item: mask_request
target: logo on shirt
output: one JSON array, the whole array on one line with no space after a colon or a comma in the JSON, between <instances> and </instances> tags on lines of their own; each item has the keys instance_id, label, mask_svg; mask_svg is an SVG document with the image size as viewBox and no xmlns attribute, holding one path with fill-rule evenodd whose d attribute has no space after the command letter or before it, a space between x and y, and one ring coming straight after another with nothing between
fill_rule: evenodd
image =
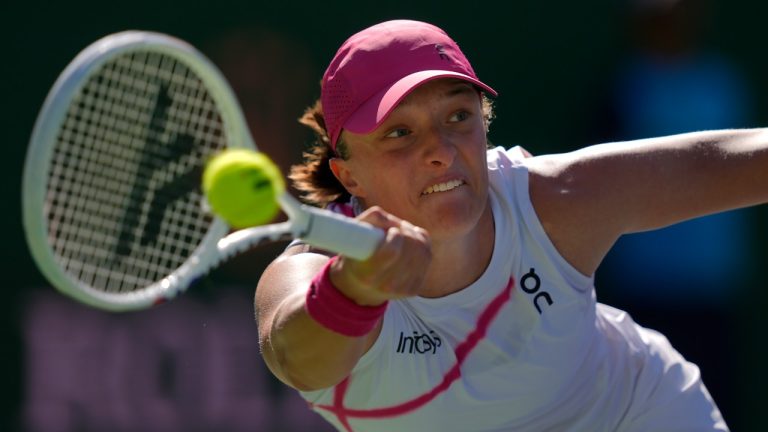
<instances>
[{"instance_id":1,"label":"logo on shirt","mask_svg":"<svg viewBox=\"0 0 768 432\"><path fill-rule=\"evenodd\" d=\"M523 276L520 281L521 288L526 293L533 296L533 303L539 313L542 314L542 306L545 302L547 306L551 306L554 302L548 292L541 290L540 292L541 284L541 280L535 272L535 268L531 268L530 271Z\"/></svg>"},{"instance_id":2,"label":"logo on shirt","mask_svg":"<svg viewBox=\"0 0 768 432\"><path fill-rule=\"evenodd\" d=\"M437 349L443 344L440 338L432 329L427 333L420 333L414 330L412 336L407 336L401 331L396 352L401 353L414 354L412 353L423 354L430 353L435 354Z\"/></svg>"}]
</instances>

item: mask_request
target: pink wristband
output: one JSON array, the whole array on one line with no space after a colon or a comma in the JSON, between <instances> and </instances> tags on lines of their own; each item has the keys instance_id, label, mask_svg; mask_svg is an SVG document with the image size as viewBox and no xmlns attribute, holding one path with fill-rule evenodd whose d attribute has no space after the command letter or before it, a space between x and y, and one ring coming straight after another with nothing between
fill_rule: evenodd
<instances>
[{"instance_id":1,"label":"pink wristband","mask_svg":"<svg viewBox=\"0 0 768 432\"><path fill-rule=\"evenodd\" d=\"M333 256L317 274L312 281L306 297L305 308L308 314L319 323L330 330L343 335L353 337L363 336L373 330L385 313L388 302L375 306L363 306L359 305L339 291L332 283L329 276L331 264L339 258Z\"/></svg>"}]
</instances>

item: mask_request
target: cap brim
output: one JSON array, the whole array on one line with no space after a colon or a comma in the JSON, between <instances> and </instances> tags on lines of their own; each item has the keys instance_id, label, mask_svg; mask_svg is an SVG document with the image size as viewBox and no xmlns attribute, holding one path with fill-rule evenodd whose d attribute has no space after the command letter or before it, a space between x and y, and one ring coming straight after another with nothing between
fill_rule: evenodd
<instances>
[{"instance_id":1,"label":"cap brim","mask_svg":"<svg viewBox=\"0 0 768 432\"><path fill-rule=\"evenodd\" d=\"M344 123L343 128L351 132L360 134L372 132L384 121L401 100L417 87L429 81L441 78L455 78L469 82L479 87L493 96L497 95L495 90L478 80L467 75L455 72L440 70L428 70L414 73L403 78L377 93L362 105Z\"/></svg>"}]
</instances>

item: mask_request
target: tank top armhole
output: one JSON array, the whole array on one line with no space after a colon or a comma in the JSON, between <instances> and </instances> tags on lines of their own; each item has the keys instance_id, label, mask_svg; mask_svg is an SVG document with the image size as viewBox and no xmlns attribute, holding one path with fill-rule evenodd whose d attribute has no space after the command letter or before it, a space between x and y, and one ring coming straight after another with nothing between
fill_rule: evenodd
<instances>
[{"instance_id":1,"label":"tank top armhole","mask_svg":"<svg viewBox=\"0 0 768 432\"><path fill-rule=\"evenodd\" d=\"M516 199L523 221L529 232L546 253L574 289L584 292L590 291L594 281L594 275L588 276L578 270L562 256L546 233L531 201L529 187L529 172L527 166L521 161L512 161L517 162L512 169L512 173L515 190Z\"/></svg>"}]
</instances>

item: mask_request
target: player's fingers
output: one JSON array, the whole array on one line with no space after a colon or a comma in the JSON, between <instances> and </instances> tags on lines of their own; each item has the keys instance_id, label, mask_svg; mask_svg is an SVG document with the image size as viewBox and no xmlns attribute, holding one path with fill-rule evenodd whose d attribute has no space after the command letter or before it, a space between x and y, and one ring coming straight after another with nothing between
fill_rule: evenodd
<instances>
[{"instance_id":1,"label":"player's fingers","mask_svg":"<svg viewBox=\"0 0 768 432\"><path fill-rule=\"evenodd\" d=\"M365 261L358 261L342 258L338 264L338 279L350 293L354 291L355 295L366 296L366 291L371 299L384 298L397 298L416 295L421 287L426 269L431 261L431 243L427 231L379 209L374 209L363 216L364 220L386 230L386 235L374 254Z\"/></svg>"},{"instance_id":2,"label":"player's fingers","mask_svg":"<svg viewBox=\"0 0 768 432\"><path fill-rule=\"evenodd\" d=\"M378 206L374 206L367 209L357 217L361 220L384 230L394 227L398 227L403 220L392 214L385 211Z\"/></svg>"},{"instance_id":3,"label":"player's fingers","mask_svg":"<svg viewBox=\"0 0 768 432\"><path fill-rule=\"evenodd\" d=\"M420 289L428 266L431 261L431 243L426 231L405 221L401 221L400 225L389 229L385 240L376 257L377 264L380 270L377 274L376 286L383 292L395 297L410 296L416 295Z\"/></svg>"},{"instance_id":4,"label":"player's fingers","mask_svg":"<svg viewBox=\"0 0 768 432\"><path fill-rule=\"evenodd\" d=\"M381 264L386 264L390 261L398 258L401 253L409 248L411 243L415 243L416 247L430 249L431 245L427 231L408 222L376 206L374 206L361 213L358 217L359 220L364 221L386 231L386 236L379 249L377 260ZM404 238L412 238L414 242L400 242Z\"/></svg>"}]
</instances>

